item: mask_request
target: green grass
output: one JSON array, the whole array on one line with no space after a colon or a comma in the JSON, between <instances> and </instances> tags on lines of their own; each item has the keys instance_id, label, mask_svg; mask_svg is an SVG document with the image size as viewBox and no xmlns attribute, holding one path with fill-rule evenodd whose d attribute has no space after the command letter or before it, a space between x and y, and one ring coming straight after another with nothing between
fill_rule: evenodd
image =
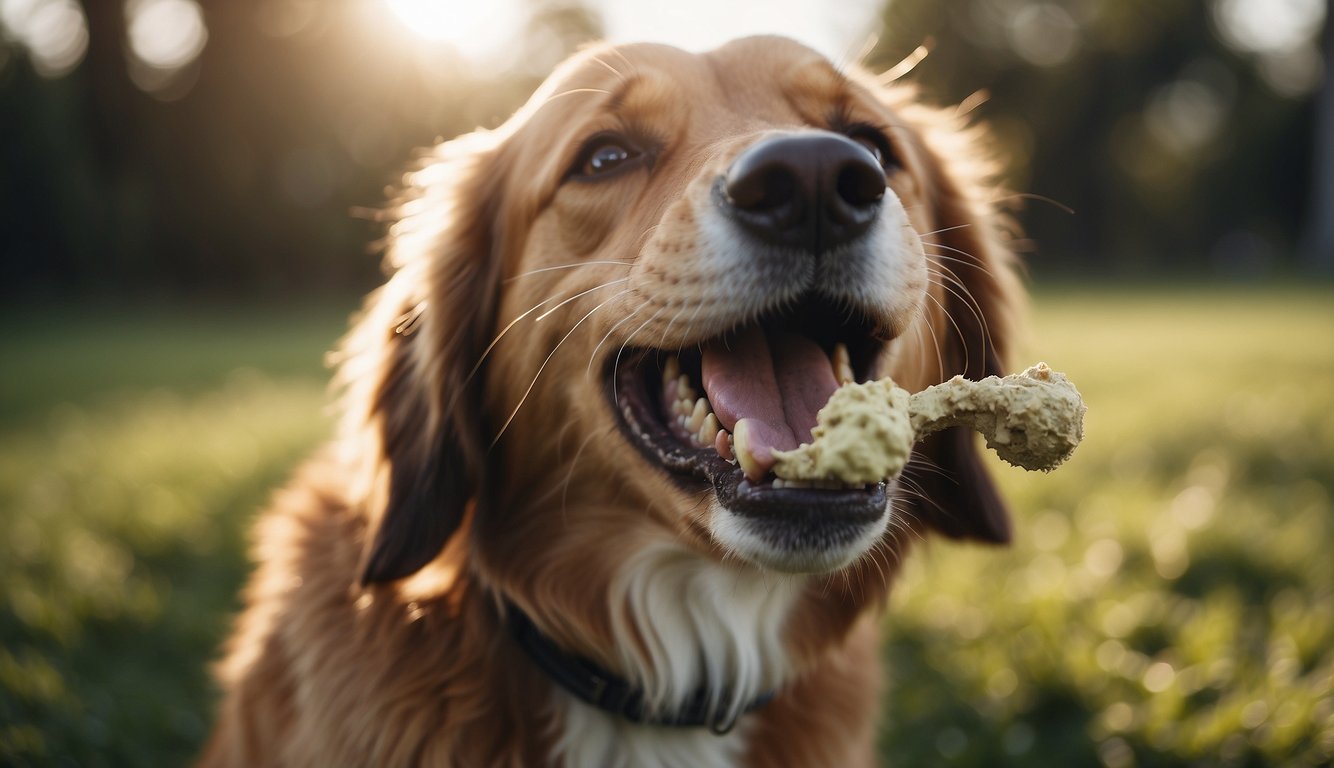
<instances>
[{"instance_id":1,"label":"green grass","mask_svg":"<svg viewBox=\"0 0 1334 768\"><path fill-rule=\"evenodd\" d=\"M904 765L1284 765L1327 765L1334 749L1334 292L1235 289L1193 292L1045 291L1038 298L1028 360L1044 359L1076 381L1089 406L1085 441L1068 464L1049 475L1031 475L996 463L995 471L1016 511L1016 544L1002 552L933 542L912 557L889 616L890 715L882 735L884 753Z\"/></svg>"},{"instance_id":2,"label":"green grass","mask_svg":"<svg viewBox=\"0 0 1334 768\"><path fill-rule=\"evenodd\" d=\"M187 765L206 735L213 696L207 668L225 634L245 570L246 529L255 512L300 457L329 432L322 356L340 332L351 303L335 311L166 309L10 314L0 348L7 372L0 379L0 661L0 764Z\"/></svg>"},{"instance_id":3,"label":"green grass","mask_svg":"<svg viewBox=\"0 0 1334 768\"><path fill-rule=\"evenodd\" d=\"M1032 475L998 464L994 469L1015 509L1017 543L1006 550L934 542L915 548L887 615L888 715L882 728L882 754L897 765L1322 765L1334 755L1334 332L1334 290L1317 287L1175 291L1048 289L1038 293L1026 361L1044 359L1072 376L1090 404L1086 442L1068 464L1050 475ZM246 531L255 511L302 457L329 432L321 355L341 331L352 301L328 311L141 309L9 312L0 341L0 703L0 764L167 765L187 763L205 737L215 696L206 670L228 628L244 572Z\"/></svg>"}]
</instances>

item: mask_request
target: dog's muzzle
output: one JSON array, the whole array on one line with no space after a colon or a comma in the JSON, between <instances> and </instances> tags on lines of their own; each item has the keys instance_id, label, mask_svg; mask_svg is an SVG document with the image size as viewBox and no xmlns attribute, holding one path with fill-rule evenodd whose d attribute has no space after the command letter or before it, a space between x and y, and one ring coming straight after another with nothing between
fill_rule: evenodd
<instances>
[{"instance_id":1,"label":"dog's muzzle","mask_svg":"<svg viewBox=\"0 0 1334 768\"><path fill-rule=\"evenodd\" d=\"M821 254L852 241L866 233L876 219L886 188L884 168L867 148L842 135L822 131L776 136L760 141L741 153L715 185L715 196L722 211L746 231L766 244L817 254Z\"/></svg>"}]
</instances>

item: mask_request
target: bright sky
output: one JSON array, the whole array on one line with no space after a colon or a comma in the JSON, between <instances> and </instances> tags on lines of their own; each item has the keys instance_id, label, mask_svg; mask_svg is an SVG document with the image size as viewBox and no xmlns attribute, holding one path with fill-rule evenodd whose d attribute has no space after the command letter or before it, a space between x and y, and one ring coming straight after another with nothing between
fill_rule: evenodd
<instances>
[{"instance_id":1,"label":"bright sky","mask_svg":"<svg viewBox=\"0 0 1334 768\"><path fill-rule=\"evenodd\" d=\"M616 42L643 41L666 42L694 51L709 49L736 37L762 33L779 33L798 39L840 62L856 56L871 38L881 0L844 0L836 4L823 0L742 0L734 3L715 0L591 0L601 13L608 38ZM521 27L526 5L520 0L385 0L400 21L422 38L454 44L464 56L478 61L503 54L513 32Z\"/></svg>"},{"instance_id":2,"label":"bright sky","mask_svg":"<svg viewBox=\"0 0 1334 768\"><path fill-rule=\"evenodd\" d=\"M673 0L669 2L601 0L597 4L601 9L609 38L617 42L643 40L669 43L691 50L707 50L736 37L764 33L779 33L799 40L837 61L846 60L859 54L877 28L875 18L882 0L843 0L837 3L826 0L746 0L739 2L721 2L717 0Z\"/></svg>"}]
</instances>

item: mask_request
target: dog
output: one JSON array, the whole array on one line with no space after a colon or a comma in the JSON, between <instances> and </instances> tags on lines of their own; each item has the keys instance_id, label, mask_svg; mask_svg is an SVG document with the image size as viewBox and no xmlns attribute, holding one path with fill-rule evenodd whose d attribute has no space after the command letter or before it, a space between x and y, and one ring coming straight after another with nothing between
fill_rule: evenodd
<instances>
[{"instance_id":1,"label":"dog","mask_svg":"<svg viewBox=\"0 0 1334 768\"><path fill-rule=\"evenodd\" d=\"M953 428L920 443L901 478L863 486L775 481L772 454L809 439L816 412L840 381L888 376L912 391L960 374L972 379L1003 373L1021 302L1010 217L998 210L986 135L952 110L923 106L912 88L831 61L790 39L755 36L697 55L657 44L593 45L564 62L507 123L440 144L409 177L386 237L390 279L370 298L336 357L344 420L333 443L300 471L259 522L246 604L217 671L225 693L203 766L872 766L878 709L878 616L907 545L932 530L953 538L1006 542L1010 520L969 433Z\"/></svg>"}]
</instances>

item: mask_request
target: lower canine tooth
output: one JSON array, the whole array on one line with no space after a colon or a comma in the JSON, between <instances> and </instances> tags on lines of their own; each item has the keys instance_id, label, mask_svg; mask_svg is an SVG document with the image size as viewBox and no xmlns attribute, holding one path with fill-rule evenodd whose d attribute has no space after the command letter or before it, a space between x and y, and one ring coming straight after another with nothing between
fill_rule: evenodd
<instances>
[{"instance_id":1,"label":"lower canine tooth","mask_svg":"<svg viewBox=\"0 0 1334 768\"><path fill-rule=\"evenodd\" d=\"M714 445L720 426L718 421L716 415L710 412L704 418L698 432L697 437L698 442L703 445Z\"/></svg>"},{"instance_id":2,"label":"lower canine tooth","mask_svg":"<svg viewBox=\"0 0 1334 768\"><path fill-rule=\"evenodd\" d=\"M754 483L763 477L763 470L758 461L753 455L750 449L749 423L745 418L736 422L733 434L733 451L746 477Z\"/></svg>"},{"instance_id":3,"label":"lower canine tooth","mask_svg":"<svg viewBox=\"0 0 1334 768\"><path fill-rule=\"evenodd\" d=\"M702 426L706 415L710 412L707 400L701 397L694 401L688 420L687 427L690 432L697 433Z\"/></svg>"}]
</instances>

